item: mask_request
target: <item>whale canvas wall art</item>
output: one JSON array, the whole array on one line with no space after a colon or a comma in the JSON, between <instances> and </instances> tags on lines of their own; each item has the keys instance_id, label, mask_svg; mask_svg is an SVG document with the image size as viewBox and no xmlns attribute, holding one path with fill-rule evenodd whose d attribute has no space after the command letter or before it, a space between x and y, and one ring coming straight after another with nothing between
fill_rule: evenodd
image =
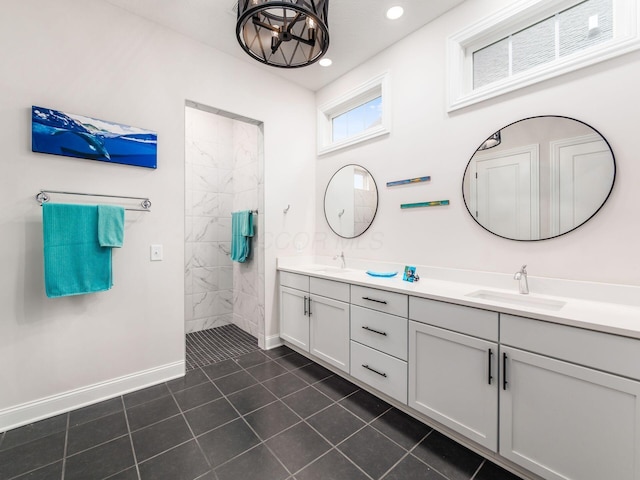
<instances>
[{"instance_id":1,"label":"whale canvas wall art","mask_svg":"<svg viewBox=\"0 0 640 480\"><path fill-rule=\"evenodd\" d=\"M32 106L32 151L37 152L137 166L157 169L157 133L148 130L84 116L36 106Z\"/></svg>"}]
</instances>

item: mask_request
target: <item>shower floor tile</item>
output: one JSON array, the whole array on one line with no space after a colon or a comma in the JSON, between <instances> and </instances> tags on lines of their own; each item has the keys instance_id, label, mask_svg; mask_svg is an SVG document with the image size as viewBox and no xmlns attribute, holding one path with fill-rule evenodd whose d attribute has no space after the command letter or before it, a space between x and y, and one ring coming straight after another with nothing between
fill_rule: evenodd
<instances>
[{"instance_id":1,"label":"shower floor tile","mask_svg":"<svg viewBox=\"0 0 640 480\"><path fill-rule=\"evenodd\" d=\"M229 359L243 356L260 350L258 344L257 339L237 326L232 324L186 334L186 369L190 370ZM262 358L258 351L256 358Z\"/></svg>"}]
</instances>

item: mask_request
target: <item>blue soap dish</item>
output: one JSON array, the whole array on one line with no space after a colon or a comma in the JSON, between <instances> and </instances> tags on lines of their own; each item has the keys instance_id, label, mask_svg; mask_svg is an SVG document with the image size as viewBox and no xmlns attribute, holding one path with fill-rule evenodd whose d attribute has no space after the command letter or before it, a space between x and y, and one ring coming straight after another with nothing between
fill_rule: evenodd
<instances>
[{"instance_id":1,"label":"blue soap dish","mask_svg":"<svg viewBox=\"0 0 640 480\"><path fill-rule=\"evenodd\" d=\"M366 273L371 276L376 277L383 277L388 278L396 276L398 273L397 271L393 272L376 272L367 270Z\"/></svg>"}]
</instances>

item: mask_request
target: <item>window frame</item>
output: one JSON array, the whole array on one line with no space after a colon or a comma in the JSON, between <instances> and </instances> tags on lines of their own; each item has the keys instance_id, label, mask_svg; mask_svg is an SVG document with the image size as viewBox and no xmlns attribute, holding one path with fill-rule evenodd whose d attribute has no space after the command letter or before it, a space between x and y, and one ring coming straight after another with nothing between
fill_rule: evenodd
<instances>
[{"instance_id":1,"label":"window frame","mask_svg":"<svg viewBox=\"0 0 640 480\"><path fill-rule=\"evenodd\" d=\"M613 38L602 43L516 74L504 79L473 89L473 53L502 39L559 12L575 6L585 0L520 0L449 37L447 41L448 74L449 80L447 106L447 111L451 112L512 91L595 64L640 48L640 12L636 0L612 0L613 4L614 31Z\"/></svg>"},{"instance_id":2,"label":"window frame","mask_svg":"<svg viewBox=\"0 0 640 480\"><path fill-rule=\"evenodd\" d=\"M318 156L363 142L379 136L388 134L391 130L390 125L389 74L386 72L371 79L341 96L318 107L317 112L317 122ZM381 104L382 112L380 125L365 130L359 133L333 142L333 119L376 98L381 96Z\"/></svg>"}]
</instances>

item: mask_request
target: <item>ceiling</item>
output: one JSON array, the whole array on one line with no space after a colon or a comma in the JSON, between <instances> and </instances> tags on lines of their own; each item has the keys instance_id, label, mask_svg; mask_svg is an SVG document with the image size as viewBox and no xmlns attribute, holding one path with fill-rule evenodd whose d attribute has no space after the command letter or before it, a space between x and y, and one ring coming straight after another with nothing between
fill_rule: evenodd
<instances>
[{"instance_id":1,"label":"ceiling","mask_svg":"<svg viewBox=\"0 0 640 480\"><path fill-rule=\"evenodd\" d=\"M330 0L328 18L330 37L330 47L325 57L333 59L333 66L323 68L317 64L295 69L285 69L264 65L249 57L238 44L235 33L236 11L236 0L103 0L105 1L213 47L221 51L314 91L319 89L462 2L465 0ZM395 5L403 6L405 13L399 20L391 21L385 18L386 9Z\"/></svg>"}]
</instances>

